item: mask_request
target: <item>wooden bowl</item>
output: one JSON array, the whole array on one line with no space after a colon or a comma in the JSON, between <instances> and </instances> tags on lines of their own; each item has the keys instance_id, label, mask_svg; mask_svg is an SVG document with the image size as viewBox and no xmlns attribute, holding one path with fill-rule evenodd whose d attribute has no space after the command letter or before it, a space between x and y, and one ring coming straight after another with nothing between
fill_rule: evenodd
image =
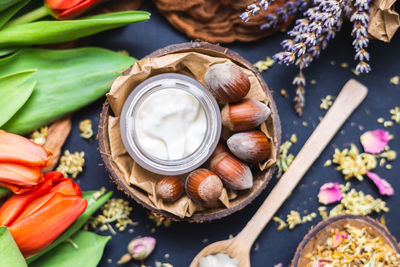
<instances>
[{"instance_id":1,"label":"wooden bowl","mask_svg":"<svg viewBox=\"0 0 400 267\"><path fill-rule=\"evenodd\" d=\"M390 233L386 227L377 221L369 217L352 215L341 215L339 216L329 218L321 222L311 229L297 248L294 258L292 260L291 267L302 267L307 266L308 260L305 256L312 251L315 246L325 243L328 237L330 237L330 231L333 229L344 229L345 225L349 225L360 228L366 228L371 235L382 238L385 244L389 245L393 250L400 254L400 248L395 238Z\"/></svg>"},{"instance_id":2,"label":"wooden bowl","mask_svg":"<svg viewBox=\"0 0 400 267\"><path fill-rule=\"evenodd\" d=\"M174 53L191 51L219 57L227 58L239 65L250 70L254 73L264 89L270 101L269 105L272 111L272 125L274 129L272 139L276 146L276 153L279 154L279 147L281 140L281 126L276 105L274 101L270 90L258 71L254 68L252 64L243 58L237 53L216 45L202 42L194 42L168 46L152 53L146 57L152 58ZM119 170L112 161L110 153L110 146L108 138L108 116L113 113L107 100L103 106L100 118L98 133L99 145L99 149L106 168L112 181L117 184L119 190L122 190L124 193L149 210L164 216L177 220L182 220L174 215L162 210L157 209L148 198L147 193L139 189L128 184ZM216 208L197 211L190 217L185 217L183 220L190 222L197 222L197 223L219 219L242 209L254 200L265 188L271 179L276 168L275 164L262 172L253 170L253 174L255 179L263 179L259 182L254 184L253 188L238 193L238 197L231 201L231 208Z\"/></svg>"}]
</instances>

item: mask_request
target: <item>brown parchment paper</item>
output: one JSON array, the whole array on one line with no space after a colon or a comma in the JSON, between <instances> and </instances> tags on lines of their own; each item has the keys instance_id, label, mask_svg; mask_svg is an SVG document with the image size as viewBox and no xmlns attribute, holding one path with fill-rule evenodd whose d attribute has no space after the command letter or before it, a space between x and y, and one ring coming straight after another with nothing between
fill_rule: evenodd
<instances>
[{"instance_id":1,"label":"brown parchment paper","mask_svg":"<svg viewBox=\"0 0 400 267\"><path fill-rule=\"evenodd\" d=\"M201 205L192 201L186 196L184 196L174 203L166 203L156 197L155 190L155 184L161 176L148 171L139 166L129 155L124 146L121 138L119 117L125 100L138 84L150 77L161 73L174 72L184 74L192 77L204 84L203 78L210 65L225 62L230 60L223 58L215 57L195 52L186 52L165 55L155 58L145 58L135 63L127 75L121 76L114 82L110 91L107 96L113 115L108 117L108 130L111 156L113 161L125 178L131 185L141 189L148 194L149 199L157 209L163 210L173 214L181 218L190 217L195 211L205 209ZM271 153L272 157L265 162L259 164L258 168L253 166L253 170L263 171L276 162L276 145L271 137L273 136L272 120L271 115L266 122L261 125L261 129L271 141ZM251 84L251 88L247 97L269 104L269 100L259 81L253 72L247 69L241 68L248 76ZM229 208L231 200L235 199L240 192L236 192L224 189L219 201L224 207ZM187 176L183 175L183 179Z\"/></svg>"},{"instance_id":2,"label":"brown parchment paper","mask_svg":"<svg viewBox=\"0 0 400 267\"><path fill-rule=\"evenodd\" d=\"M399 14L395 10L395 4L396 0L376 0L371 2L370 17L370 21L368 29L368 33L373 37L380 40L385 42L389 42L399 27L400 23Z\"/></svg>"}]
</instances>

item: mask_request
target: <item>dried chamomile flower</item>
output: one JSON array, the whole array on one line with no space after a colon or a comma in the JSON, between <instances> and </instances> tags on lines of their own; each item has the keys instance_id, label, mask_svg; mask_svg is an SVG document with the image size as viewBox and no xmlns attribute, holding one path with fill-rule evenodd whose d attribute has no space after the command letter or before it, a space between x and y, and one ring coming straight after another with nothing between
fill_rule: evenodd
<instances>
[{"instance_id":1,"label":"dried chamomile flower","mask_svg":"<svg viewBox=\"0 0 400 267\"><path fill-rule=\"evenodd\" d=\"M297 137L297 135L296 134L292 134L290 140L293 144L296 144L298 140Z\"/></svg>"},{"instance_id":2,"label":"dried chamomile flower","mask_svg":"<svg viewBox=\"0 0 400 267\"><path fill-rule=\"evenodd\" d=\"M354 177L361 181L363 180L363 175L365 175L367 170L371 170L377 167L377 160L375 156L370 154L364 153L360 154L357 148L353 143L349 149L344 149L341 151L336 147L333 157L332 162L338 165L336 169L342 173L345 177L343 178L348 179Z\"/></svg>"},{"instance_id":3,"label":"dried chamomile flower","mask_svg":"<svg viewBox=\"0 0 400 267\"><path fill-rule=\"evenodd\" d=\"M294 211L292 210L287 216L286 222L287 222L289 230L290 229L292 229L298 225L308 222L312 221L317 216L314 212L309 214L302 217L298 211Z\"/></svg>"},{"instance_id":4,"label":"dried chamomile flower","mask_svg":"<svg viewBox=\"0 0 400 267\"><path fill-rule=\"evenodd\" d=\"M385 121L383 124L383 126L387 128L388 127L392 127L393 126L393 122L391 121Z\"/></svg>"},{"instance_id":5,"label":"dried chamomile flower","mask_svg":"<svg viewBox=\"0 0 400 267\"><path fill-rule=\"evenodd\" d=\"M88 223L89 226L94 229L98 228L101 231L105 231L110 230L111 233L115 235L116 233L111 224L115 222L115 225L120 232L124 231L128 225L136 225L130 218L130 214L133 208L129 204L129 202L123 199L119 198L112 198L103 205L101 209L101 214L91 218Z\"/></svg>"},{"instance_id":6,"label":"dried chamomile flower","mask_svg":"<svg viewBox=\"0 0 400 267\"><path fill-rule=\"evenodd\" d=\"M279 224L278 225L277 230L280 231L287 227L288 226L286 222L280 218L276 216L275 216L271 219L275 222Z\"/></svg>"},{"instance_id":7,"label":"dried chamomile flower","mask_svg":"<svg viewBox=\"0 0 400 267\"><path fill-rule=\"evenodd\" d=\"M279 155L277 162L278 170L277 178L281 177L284 172L286 172L290 165L294 159L294 155L289 153L289 151L291 147L293 144L291 141L287 141L283 143L280 148Z\"/></svg>"},{"instance_id":8,"label":"dried chamomile flower","mask_svg":"<svg viewBox=\"0 0 400 267\"><path fill-rule=\"evenodd\" d=\"M355 76L359 76L360 75L360 71L359 73L356 69L351 69L351 70Z\"/></svg>"},{"instance_id":9,"label":"dried chamomile flower","mask_svg":"<svg viewBox=\"0 0 400 267\"><path fill-rule=\"evenodd\" d=\"M157 261L156 260L155 265L157 267L172 267L174 266L169 263L164 263Z\"/></svg>"},{"instance_id":10,"label":"dried chamomile flower","mask_svg":"<svg viewBox=\"0 0 400 267\"><path fill-rule=\"evenodd\" d=\"M398 106L394 107L394 108L390 110L390 114L392 115L391 118L395 123L399 124L400 122L400 108Z\"/></svg>"},{"instance_id":11,"label":"dried chamomile flower","mask_svg":"<svg viewBox=\"0 0 400 267\"><path fill-rule=\"evenodd\" d=\"M327 110L333 105L333 101L335 98L335 97L331 95L327 95L326 97L321 99L320 109L323 110Z\"/></svg>"},{"instance_id":12,"label":"dried chamomile flower","mask_svg":"<svg viewBox=\"0 0 400 267\"><path fill-rule=\"evenodd\" d=\"M156 226L157 227L161 226L168 227L171 225L172 221L171 219L155 213L153 212L149 212L148 217L151 220L155 222Z\"/></svg>"},{"instance_id":13,"label":"dried chamomile flower","mask_svg":"<svg viewBox=\"0 0 400 267\"><path fill-rule=\"evenodd\" d=\"M327 208L324 206L322 206L318 208L319 213L322 218L324 219L328 217L328 215Z\"/></svg>"},{"instance_id":14,"label":"dried chamomile flower","mask_svg":"<svg viewBox=\"0 0 400 267\"><path fill-rule=\"evenodd\" d=\"M280 93L283 97L288 98L289 96L286 90L285 89L281 89L280 92Z\"/></svg>"},{"instance_id":15,"label":"dried chamomile flower","mask_svg":"<svg viewBox=\"0 0 400 267\"><path fill-rule=\"evenodd\" d=\"M399 85L400 83L400 77L398 76L392 76L394 77L390 78L390 83L394 85Z\"/></svg>"},{"instance_id":16,"label":"dried chamomile flower","mask_svg":"<svg viewBox=\"0 0 400 267\"><path fill-rule=\"evenodd\" d=\"M93 135L93 131L92 124L91 120L87 119L82 121L79 123L79 129L81 132L80 136L83 138L88 139L90 139Z\"/></svg>"},{"instance_id":17,"label":"dried chamomile flower","mask_svg":"<svg viewBox=\"0 0 400 267\"><path fill-rule=\"evenodd\" d=\"M390 246L386 245L382 238L369 233L368 228L364 227L360 228L346 224L343 230L336 229L332 229L328 238L322 245L315 246L313 250L305 256L311 261L306 267L315 266L329 266L352 267L356 266L369 267L380 266L391 267L400 266L400 257Z\"/></svg>"},{"instance_id":18,"label":"dried chamomile flower","mask_svg":"<svg viewBox=\"0 0 400 267\"><path fill-rule=\"evenodd\" d=\"M374 212L378 213L383 212L388 212L389 208L386 206L386 202L378 198L376 199L369 195L364 194L364 192L353 189L350 190L350 182L345 185L340 185L341 190L343 197L340 203L330 210L329 217L335 216L343 214L364 215L368 215Z\"/></svg>"},{"instance_id":19,"label":"dried chamomile flower","mask_svg":"<svg viewBox=\"0 0 400 267\"><path fill-rule=\"evenodd\" d=\"M85 157L84 159L85 154L82 150L82 152L76 152L72 154L71 154L69 150L65 150L63 156L61 156L59 165L56 170L62 172L65 177L69 177L76 178L79 173L83 172L83 167L85 163Z\"/></svg>"},{"instance_id":20,"label":"dried chamomile flower","mask_svg":"<svg viewBox=\"0 0 400 267\"><path fill-rule=\"evenodd\" d=\"M267 57L266 60L256 62L254 65L258 70L260 72L266 71L267 70L274 65L275 61L271 57Z\"/></svg>"},{"instance_id":21,"label":"dried chamomile flower","mask_svg":"<svg viewBox=\"0 0 400 267\"><path fill-rule=\"evenodd\" d=\"M36 130L31 134L30 139L32 141L42 146L45 144L47 135L48 135L48 126L44 126L37 130Z\"/></svg>"}]
</instances>

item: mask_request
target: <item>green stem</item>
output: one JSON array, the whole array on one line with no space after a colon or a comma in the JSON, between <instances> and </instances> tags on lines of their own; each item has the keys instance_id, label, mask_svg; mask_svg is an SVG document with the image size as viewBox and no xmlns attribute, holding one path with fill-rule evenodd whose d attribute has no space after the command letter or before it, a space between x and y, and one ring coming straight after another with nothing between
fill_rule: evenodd
<instances>
[{"instance_id":1,"label":"green stem","mask_svg":"<svg viewBox=\"0 0 400 267\"><path fill-rule=\"evenodd\" d=\"M13 20L7 24L7 28L9 26L23 24L35 21L40 19L49 14L48 8L45 6L43 6L39 8L25 14L14 20Z\"/></svg>"}]
</instances>

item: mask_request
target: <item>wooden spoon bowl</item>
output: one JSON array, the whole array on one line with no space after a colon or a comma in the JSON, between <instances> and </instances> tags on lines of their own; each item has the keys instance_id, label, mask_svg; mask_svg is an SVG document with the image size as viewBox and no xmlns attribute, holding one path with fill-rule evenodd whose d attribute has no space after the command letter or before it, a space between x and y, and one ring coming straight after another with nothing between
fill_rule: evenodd
<instances>
[{"instance_id":1,"label":"wooden spoon bowl","mask_svg":"<svg viewBox=\"0 0 400 267\"><path fill-rule=\"evenodd\" d=\"M400 254L400 248L395 239L384 225L373 219L365 216L347 215L342 215L330 218L329 218L321 222L311 229L297 248L296 252L291 264L291 267L305 267L309 262L306 256L307 254L311 253L314 248L319 245L325 244L330 235L332 229L344 230L346 225L350 225L359 228L366 228L369 233L370 234L375 237L381 237L384 243L390 246L395 251Z\"/></svg>"}]
</instances>

